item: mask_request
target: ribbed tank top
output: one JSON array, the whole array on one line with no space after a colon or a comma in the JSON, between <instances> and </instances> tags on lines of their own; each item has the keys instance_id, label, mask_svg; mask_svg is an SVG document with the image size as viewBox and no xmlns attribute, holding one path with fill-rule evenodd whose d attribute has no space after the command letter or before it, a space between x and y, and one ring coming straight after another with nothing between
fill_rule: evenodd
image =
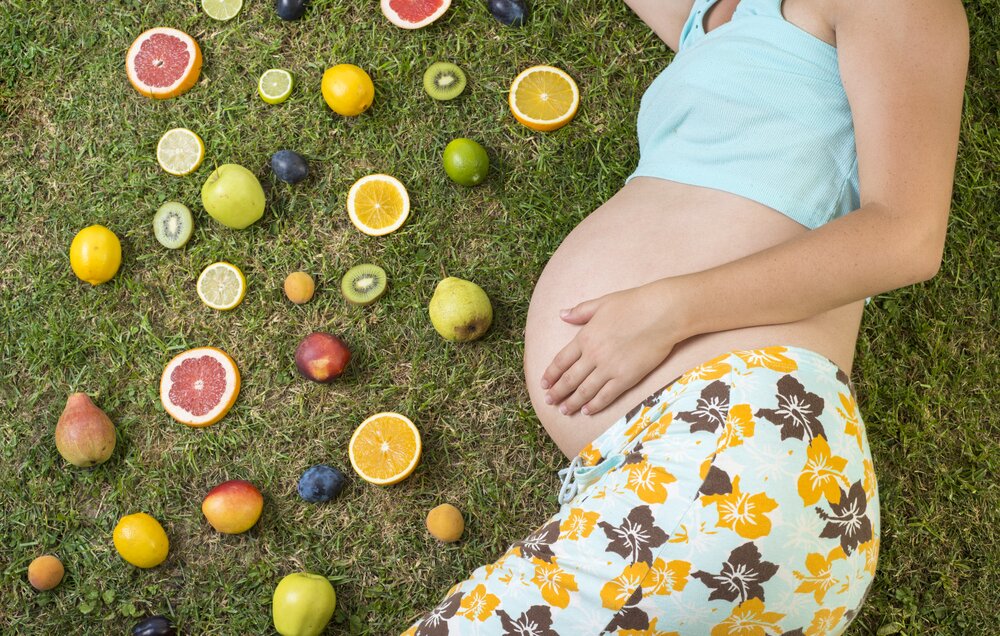
<instances>
[{"instance_id":1,"label":"ribbed tank top","mask_svg":"<svg viewBox=\"0 0 1000 636\"><path fill-rule=\"evenodd\" d=\"M854 129L849 105L839 74L837 49L785 20L780 12L781 0L740 0L731 20L705 34L704 16L716 0L696 0L684 25L676 56L647 89L641 101L637 124L641 161L632 176L651 176L730 192L769 206L811 229L860 207Z\"/></svg>"}]
</instances>

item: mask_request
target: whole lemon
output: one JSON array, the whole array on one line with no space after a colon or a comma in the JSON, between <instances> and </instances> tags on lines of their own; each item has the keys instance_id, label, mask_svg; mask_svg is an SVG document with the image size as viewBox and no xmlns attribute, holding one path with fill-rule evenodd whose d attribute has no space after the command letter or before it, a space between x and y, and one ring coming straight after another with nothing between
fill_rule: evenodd
<instances>
[{"instance_id":1,"label":"whole lemon","mask_svg":"<svg viewBox=\"0 0 1000 636\"><path fill-rule=\"evenodd\" d=\"M458 541L464 532L464 520L460 511L454 506L450 504L442 504L429 511L426 521L427 528L431 535L443 542L448 543Z\"/></svg>"},{"instance_id":2,"label":"whole lemon","mask_svg":"<svg viewBox=\"0 0 1000 636\"><path fill-rule=\"evenodd\" d=\"M284 282L284 290L287 297L290 301L296 304L302 304L307 302L313 297L315 289L315 283L312 277L306 272L299 271L291 273L287 276Z\"/></svg>"},{"instance_id":3,"label":"whole lemon","mask_svg":"<svg viewBox=\"0 0 1000 636\"><path fill-rule=\"evenodd\" d=\"M357 116L369 108L374 98L374 85L369 75L361 68L352 64L338 64L326 70L322 79L322 93L326 102L331 109L341 115L348 116Z\"/></svg>"},{"instance_id":4,"label":"whole lemon","mask_svg":"<svg viewBox=\"0 0 1000 636\"><path fill-rule=\"evenodd\" d=\"M118 237L109 229L100 225L93 225L79 231L75 236L70 247L70 261L72 269L78 278L91 284L96 285L110 280L119 269L121 262L121 246Z\"/></svg>"},{"instance_id":5,"label":"whole lemon","mask_svg":"<svg viewBox=\"0 0 1000 636\"><path fill-rule=\"evenodd\" d=\"M122 517L116 526L113 533L113 541L116 549L125 561L141 568L151 568L157 566L166 559L169 547L169 541L163 528L157 520L148 514L139 512Z\"/></svg>"}]
</instances>

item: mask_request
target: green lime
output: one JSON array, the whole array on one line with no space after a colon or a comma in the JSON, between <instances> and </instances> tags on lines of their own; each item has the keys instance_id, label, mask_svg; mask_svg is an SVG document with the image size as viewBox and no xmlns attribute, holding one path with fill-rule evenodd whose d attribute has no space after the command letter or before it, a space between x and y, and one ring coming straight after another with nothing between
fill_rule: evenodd
<instances>
[{"instance_id":1,"label":"green lime","mask_svg":"<svg viewBox=\"0 0 1000 636\"><path fill-rule=\"evenodd\" d=\"M486 178L489 168L489 159L486 151L479 143L467 138L456 138L446 146L443 156L444 169L450 178L458 184L471 187L479 184Z\"/></svg>"}]
</instances>

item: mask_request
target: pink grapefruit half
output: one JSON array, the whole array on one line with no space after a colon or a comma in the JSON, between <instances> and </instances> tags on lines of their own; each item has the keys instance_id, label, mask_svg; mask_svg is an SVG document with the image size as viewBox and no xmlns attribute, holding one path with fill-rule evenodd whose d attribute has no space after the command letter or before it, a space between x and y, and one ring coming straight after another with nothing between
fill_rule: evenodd
<instances>
[{"instance_id":1,"label":"pink grapefruit half","mask_svg":"<svg viewBox=\"0 0 1000 636\"><path fill-rule=\"evenodd\" d=\"M450 5L451 0L381 0L381 8L384 15L396 26L408 29L417 29L427 26L443 15Z\"/></svg>"},{"instance_id":2,"label":"pink grapefruit half","mask_svg":"<svg viewBox=\"0 0 1000 636\"><path fill-rule=\"evenodd\" d=\"M158 27L143 32L133 43L126 54L126 68L128 77L133 86L143 95L157 99L164 99L177 96L185 92L195 85L199 77L202 64L202 54L196 41L186 33L169 27Z\"/></svg>"},{"instance_id":3,"label":"pink grapefruit half","mask_svg":"<svg viewBox=\"0 0 1000 636\"><path fill-rule=\"evenodd\" d=\"M174 357L167 365L161 378L160 397L165 410L177 421L192 427L206 427L221 420L234 404L240 388L240 374L233 359L222 350L212 347L203 347L186 351Z\"/></svg>"}]
</instances>

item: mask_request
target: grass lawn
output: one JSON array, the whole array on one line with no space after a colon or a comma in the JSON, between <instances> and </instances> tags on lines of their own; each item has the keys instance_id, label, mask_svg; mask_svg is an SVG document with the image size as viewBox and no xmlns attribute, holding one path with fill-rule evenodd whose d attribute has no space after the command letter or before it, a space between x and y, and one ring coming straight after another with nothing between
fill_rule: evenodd
<instances>
[{"instance_id":1,"label":"grass lawn","mask_svg":"<svg viewBox=\"0 0 1000 636\"><path fill-rule=\"evenodd\" d=\"M165 612L188 634L271 634L270 596L279 578L305 569L328 576L338 591L338 607L329 634L396 634L471 569L494 558L555 510L556 470L564 463L531 411L521 372L524 321L533 283L563 236L620 187L637 160L634 120L642 91L672 55L621 2L534 0L529 26L512 30L491 19L481 0L457 0L439 24L413 33L392 27L373 2L313 1L303 21L277 20L270 1L251 0L231 23L216 23L201 13L196 2L3 0L0 11L0 634L122 634L141 616ZM1000 476L997 207L1000 190L1000 0L966 1L972 33L972 55L950 232L941 273L926 284L877 297L866 311L854 375L880 478L883 533L879 577L851 634L996 634L1000 599ZM296 478L309 465L326 461L350 473L346 445L356 424L378 410L396 410L411 416L423 433L424 459L412 478L387 490L353 480L335 504L307 505L295 495ZM219 346L236 357L245 383L233 411L215 427L197 432L172 422L159 405L157 379L172 354L202 344ZM181 98L159 102L138 96L124 77L124 52L140 31L159 24L180 28L198 39L206 59L199 85ZM532 133L509 116L505 91L517 71L538 62L561 66L579 81L584 102L573 124L553 134ZM55 450L52 434L68 393L88 392L116 423L119 444L110 462L92 471L70 470ZM475 280L494 299L495 325L483 340L460 347L435 335L425 311L435 283L447 274ZM242 233L223 229L201 209L199 191L214 164L240 163L260 175L269 201L264 219ZM371 171L395 174L410 190L414 211L402 230L380 240L357 233L343 210L349 184ZM217 482L249 478L266 494L264 516L245 536L219 536L202 519L200 500ZM107 225L122 238L124 261L112 282L92 288L73 277L66 254L74 233L93 222ZM119 517L141 509L162 521L172 542L169 560L148 572L126 565L114 551L110 534ZM340 333L357 356L346 376L329 387L306 382L295 371L292 354L300 338L317 328ZM372 111L353 120L334 116L322 102L318 83L325 67L353 61L372 73L377 97ZM204 307L193 289L198 272L216 259L233 261L246 273L250 291L239 309L223 314ZM473 190L451 184L440 167L440 152L454 136L473 136L489 150L493 167L486 184ZM193 175L178 179L159 170L153 153L160 134L176 126L190 127L206 141L206 161ZM382 264L391 280L387 295L368 309L348 306L337 289L344 270L362 261ZM169 198L187 203L198 225L187 248L170 252L155 242L150 225L154 210ZM438 58L459 63L470 77L466 93L454 102L434 103L420 88L423 70ZM423 528L426 511L442 501L459 505L469 524L464 541L442 547ZM24 578L29 561L51 551L65 562L67 578L53 593L35 594ZM297 187L276 182L267 167L271 153L287 146L309 158L312 175ZM298 83L287 103L270 107L256 96L256 78L272 66L291 70ZM308 305L292 306L279 289L286 274L299 268L315 273L319 293Z\"/></svg>"}]
</instances>

